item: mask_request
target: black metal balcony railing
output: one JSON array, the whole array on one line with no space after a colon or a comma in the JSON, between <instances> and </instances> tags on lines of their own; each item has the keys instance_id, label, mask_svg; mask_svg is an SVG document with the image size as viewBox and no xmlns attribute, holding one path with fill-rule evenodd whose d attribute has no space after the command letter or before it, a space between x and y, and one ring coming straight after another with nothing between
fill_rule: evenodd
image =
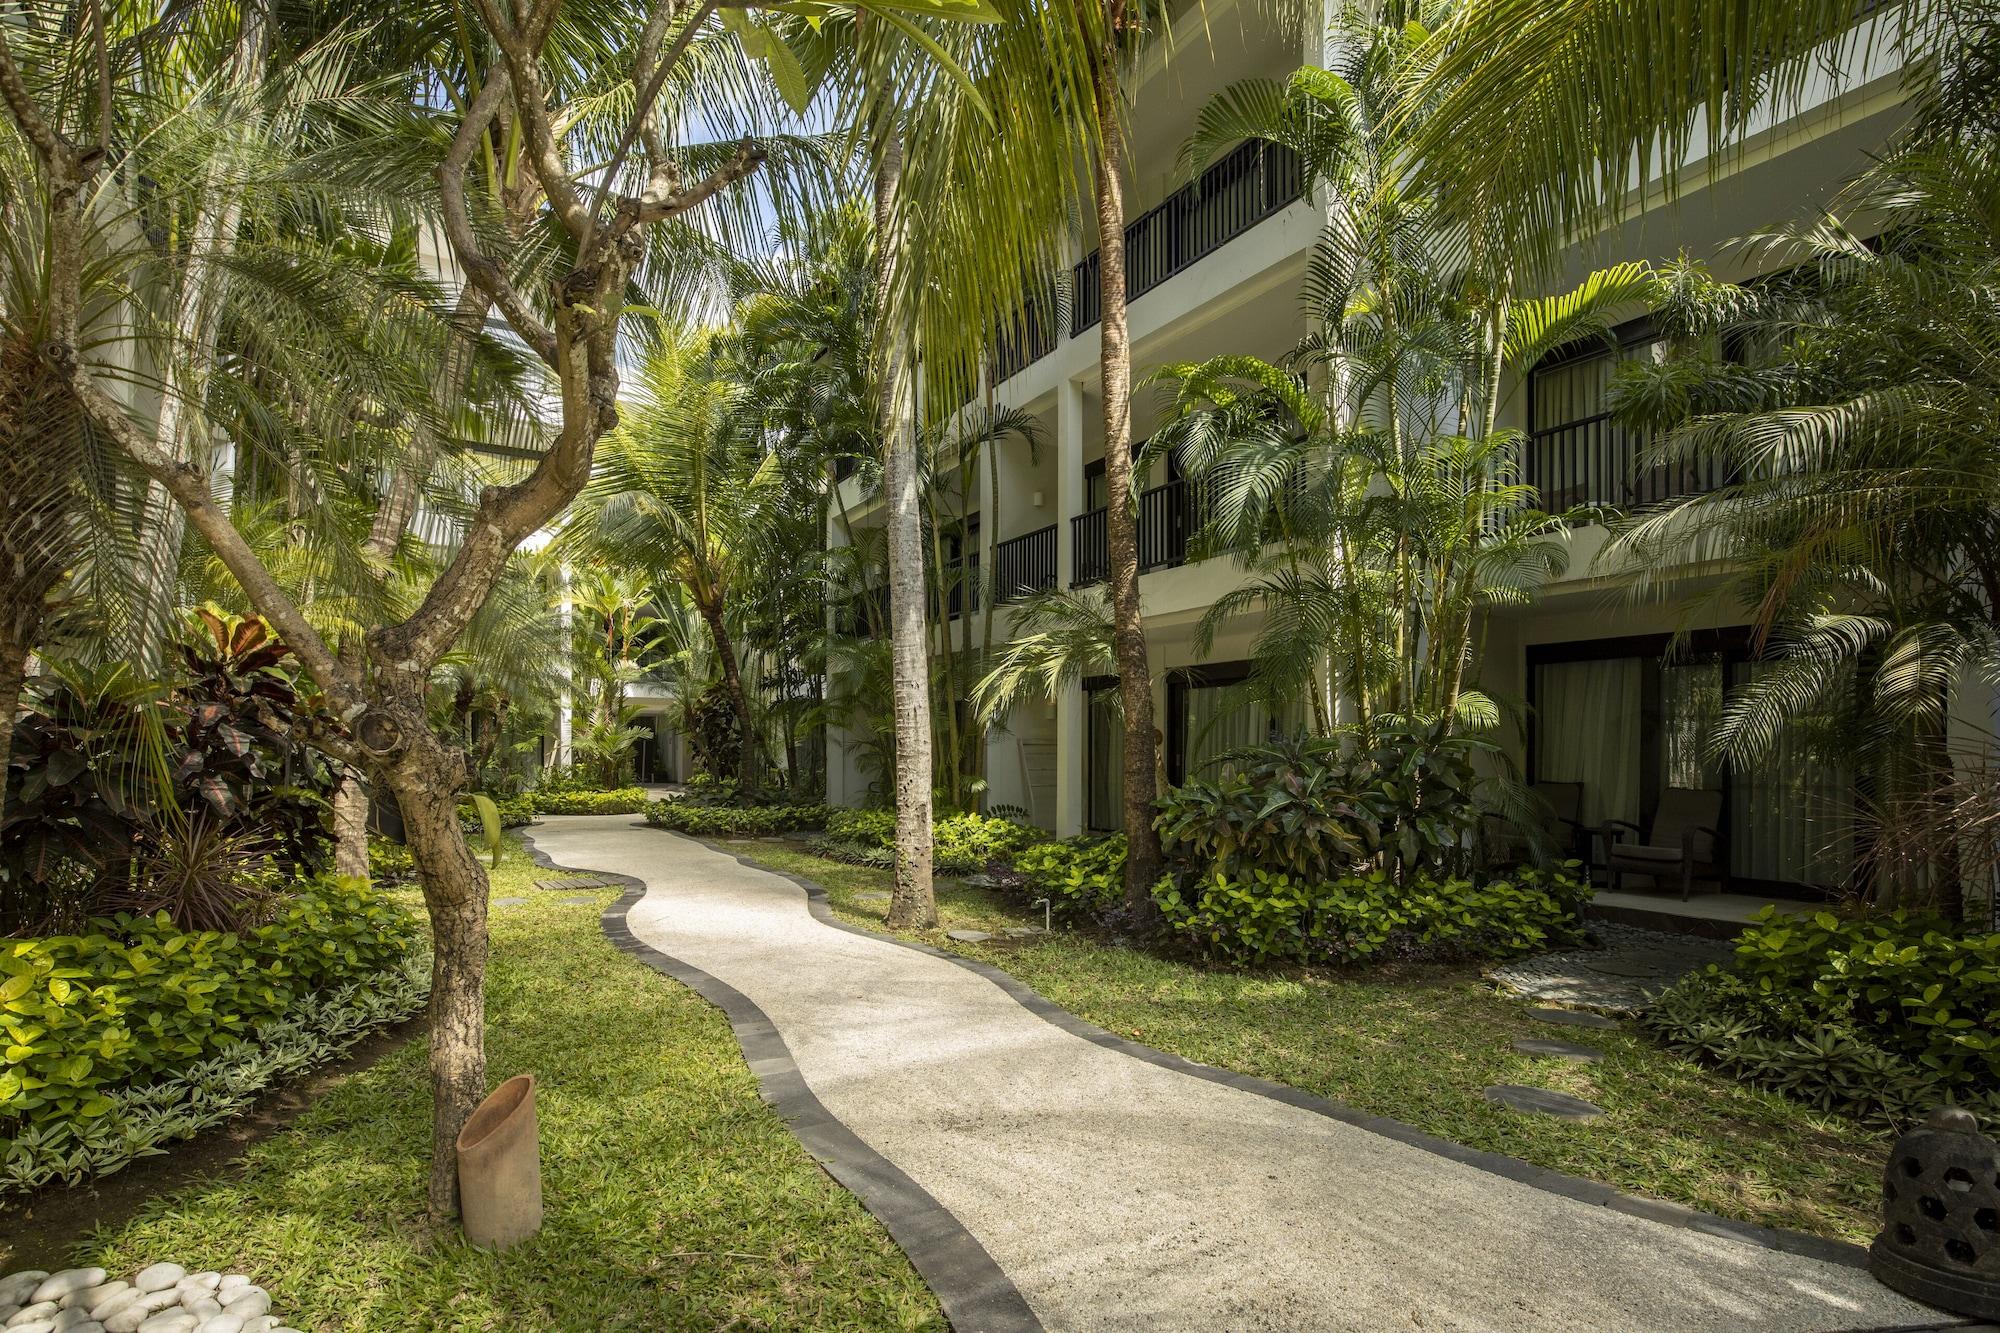
<instances>
[{"instance_id":1,"label":"black metal balcony railing","mask_svg":"<svg viewBox=\"0 0 2000 1333\"><path fill-rule=\"evenodd\" d=\"M1043 528L999 543L995 551L995 601L1001 604L1055 587L1057 579L1058 528L1054 523Z\"/></svg>"},{"instance_id":2,"label":"black metal balcony railing","mask_svg":"<svg viewBox=\"0 0 2000 1333\"><path fill-rule=\"evenodd\" d=\"M1181 478L1140 493L1137 539L1140 573L1178 566L1187 562L1190 538L1200 525L1200 490ZM1083 586L1103 581L1108 575L1107 510L1098 508L1072 518L1072 586Z\"/></svg>"},{"instance_id":3,"label":"black metal balcony railing","mask_svg":"<svg viewBox=\"0 0 2000 1333\"><path fill-rule=\"evenodd\" d=\"M996 332L992 345L989 372L990 383L999 384L1054 350L1058 340L1059 314L1054 291L1049 289L1037 297L1030 297L1006 324Z\"/></svg>"},{"instance_id":4,"label":"black metal balcony railing","mask_svg":"<svg viewBox=\"0 0 2000 1333\"><path fill-rule=\"evenodd\" d=\"M1126 226L1126 298L1133 301L1304 195L1305 183L1300 159L1287 148L1251 140L1232 150L1190 183ZM1074 267L1070 336L1079 336L1101 319L1099 254L1095 251Z\"/></svg>"},{"instance_id":5,"label":"black metal balcony railing","mask_svg":"<svg viewBox=\"0 0 2000 1333\"><path fill-rule=\"evenodd\" d=\"M1716 489L1729 480L1725 461L1709 458L1662 464L1646 458L1649 440L1614 423L1609 414L1599 414L1530 434L1524 451L1523 480L1538 490L1544 511L1557 512L1583 505L1605 505L1628 509Z\"/></svg>"},{"instance_id":6,"label":"black metal balcony railing","mask_svg":"<svg viewBox=\"0 0 2000 1333\"><path fill-rule=\"evenodd\" d=\"M959 616L969 597L971 611L976 614L982 607L981 557L979 552L974 551L966 559L962 567L956 558L950 558L947 572L956 582L952 583L947 596L949 617L955 618Z\"/></svg>"}]
</instances>

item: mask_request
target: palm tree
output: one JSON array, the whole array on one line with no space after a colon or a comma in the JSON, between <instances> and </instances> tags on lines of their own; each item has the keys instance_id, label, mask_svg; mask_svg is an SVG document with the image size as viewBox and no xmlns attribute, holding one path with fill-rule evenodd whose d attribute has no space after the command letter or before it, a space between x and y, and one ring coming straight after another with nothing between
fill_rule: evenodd
<instances>
[{"instance_id":1,"label":"palm tree","mask_svg":"<svg viewBox=\"0 0 2000 1333\"><path fill-rule=\"evenodd\" d=\"M635 400L619 429L606 439L594 473L564 531L564 548L648 571L658 584L680 587L708 629L730 707L737 717L741 739L737 778L744 793L758 788L757 730L731 625L739 596L747 594L757 533L781 476L775 455L765 452L744 376L725 337L702 331L689 335L664 335L638 370Z\"/></svg>"},{"instance_id":2,"label":"palm tree","mask_svg":"<svg viewBox=\"0 0 2000 1333\"><path fill-rule=\"evenodd\" d=\"M1662 188L1672 195L1690 182L1679 168L1699 146L1709 176L1727 169L1763 109L1792 112L1844 58L1869 49L1898 49L1917 66L1942 52L1945 62L1991 19L1983 0L1910 0L1862 7L1845 0L1652 0L1609 6L1589 0L1465 0L1440 24L1405 75L1408 104L1399 116L1413 125L1412 159L1425 187L1440 190L1448 213L1496 247L1547 262L1571 239L1608 221L1641 188Z\"/></svg>"},{"instance_id":3,"label":"palm tree","mask_svg":"<svg viewBox=\"0 0 2000 1333\"><path fill-rule=\"evenodd\" d=\"M1128 856L1125 868L1126 905L1133 921L1149 923L1154 913L1152 891L1164 864L1153 821L1158 787L1152 680L1139 591L1137 499L1131 429L1132 366L1126 294L1123 71L1150 16L1143 0L1092 0L1077 26L1091 37L1091 170L1098 241L1101 387L1105 451L1107 578L1113 611L1120 705L1123 713L1122 789Z\"/></svg>"},{"instance_id":4,"label":"palm tree","mask_svg":"<svg viewBox=\"0 0 2000 1333\"><path fill-rule=\"evenodd\" d=\"M1760 239L1761 250L1784 268L1751 286L1716 282L1697 266L1680 265L1658 314L1678 352L1660 365L1635 365L1618 380L1613 403L1631 424L1664 433L1657 452L1668 466L1712 458L1731 482L1710 493L1667 504L1632 521L1601 558L1634 575L1636 596L1677 595L1694 585L1693 564L1723 556L1731 572L1724 594L1752 608L1755 635L1767 658L1754 680L1730 694L1715 738L1720 757L1738 768L1765 761L1788 733L1829 761L1852 763L1870 789L1865 892L1959 913L1959 771L1992 767L1992 753L1954 754L1947 737L1963 681L2000 679L2000 471L1990 424L2000 395L2000 326L1990 298L2000 287L2000 249L1987 208L2000 179L1990 140L1923 137L1867 171L1823 218L1802 220ZM1844 219L1881 231L1867 244Z\"/></svg>"},{"instance_id":5,"label":"palm tree","mask_svg":"<svg viewBox=\"0 0 2000 1333\"><path fill-rule=\"evenodd\" d=\"M1642 264L1595 273L1571 293L1530 300L1512 294L1513 256L1472 247L1443 213L1436 192L1413 183L1409 127L1393 118L1409 67L1428 46L1421 25L1356 23L1339 34L1346 56L1337 69L1304 68L1288 80L1239 83L1206 107L1187 151L1195 163L1247 136L1295 151L1330 201L1303 295L1310 331L1281 367L1244 355L1163 368L1158 377L1175 391L1168 418L1150 449L1174 452L1205 498L1198 546L1234 553L1250 577L1211 607L1197 628L1200 647L1246 610L1264 611L1254 650L1265 698L1310 700L1313 728L1328 735L1343 703L1366 740L1383 719L1483 731L1499 723L1498 704L1469 685L1476 675L1479 616L1495 605L1521 602L1565 565L1568 514L1544 514L1518 478L1519 433L1497 427L1508 371L1518 375L1555 347L1608 334L1615 316L1652 296L1656 279Z\"/></svg>"}]
</instances>

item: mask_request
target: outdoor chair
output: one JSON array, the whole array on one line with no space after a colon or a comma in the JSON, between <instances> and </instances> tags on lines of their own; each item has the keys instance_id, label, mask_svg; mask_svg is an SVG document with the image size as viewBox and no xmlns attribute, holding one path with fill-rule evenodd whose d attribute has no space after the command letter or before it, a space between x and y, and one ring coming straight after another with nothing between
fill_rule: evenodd
<instances>
[{"instance_id":1,"label":"outdoor chair","mask_svg":"<svg viewBox=\"0 0 2000 1333\"><path fill-rule=\"evenodd\" d=\"M1585 859L1589 853L1586 827L1580 821L1584 785L1576 782L1536 782L1532 789L1547 811L1537 821L1544 842L1560 856L1577 855L1580 845ZM1524 860L1535 840L1533 830L1503 816L1488 814L1486 834L1489 852L1497 862L1508 863Z\"/></svg>"},{"instance_id":2,"label":"outdoor chair","mask_svg":"<svg viewBox=\"0 0 2000 1333\"><path fill-rule=\"evenodd\" d=\"M1649 828L1644 831L1627 821L1611 820L1597 830L1605 843L1605 862L1612 891L1621 891L1626 873L1649 876L1657 887L1678 878L1683 900L1689 899L1695 878L1716 880L1719 891L1727 891L1727 877L1720 863L1721 840L1718 832L1723 796L1719 791L1668 787L1660 796Z\"/></svg>"}]
</instances>

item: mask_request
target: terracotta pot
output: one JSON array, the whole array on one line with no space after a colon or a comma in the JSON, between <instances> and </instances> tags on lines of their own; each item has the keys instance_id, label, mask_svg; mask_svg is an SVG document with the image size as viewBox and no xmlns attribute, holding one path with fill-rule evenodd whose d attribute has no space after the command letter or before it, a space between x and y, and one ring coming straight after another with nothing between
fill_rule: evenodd
<instances>
[{"instance_id":1,"label":"terracotta pot","mask_svg":"<svg viewBox=\"0 0 2000 1333\"><path fill-rule=\"evenodd\" d=\"M469 1119L456 1142L463 1230L472 1244L500 1252L539 1231L543 1217L534 1075L525 1073L506 1080L485 1099Z\"/></svg>"}]
</instances>

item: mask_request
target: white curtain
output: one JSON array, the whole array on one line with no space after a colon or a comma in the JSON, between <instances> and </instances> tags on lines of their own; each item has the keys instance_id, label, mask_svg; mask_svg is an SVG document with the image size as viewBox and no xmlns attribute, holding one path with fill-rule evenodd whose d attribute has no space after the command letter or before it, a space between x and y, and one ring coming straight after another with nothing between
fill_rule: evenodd
<instances>
[{"instance_id":1,"label":"white curtain","mask_svg":"<svg viewBox=\"0 0 2000 1333\"><path fill-rule=\"evenodd\" d=\"M1783 728L1775 745L1758 762L1732 772L1729 818L1729 869L1732 876L1762 880L1831 885L1843 883L1852 863L1852 775L1845 766L1828 764L1819 759L1808 744L1809 719L1801 719ZM1747 684L1761 669L1756 664L1738 663L1731 670L1731 685Z\"/></svg>"},{"instance_id":2,"label":"white curtain","mask_svg":"<svg viewBox=\"0 0 2000 1333\"><path fill-rule=\"evenodd\" d=\"M1231 689L1223 686L1192 686L1187 690L1186 745L1186 772L1189 777L1214 778L1220 755L1235 749L1268 742L1273 722L1266 705L1231 698ZM1303 716L1298 719L1280 719L1279 732L1288 733Z\"/></svg>"},{"instance_id":3,"label":"white curtain","mask_svg":"<svg viewBox=\"0 0 2000 1333\"><path fill-rule=\"evenodd\" d=\"M1641 691L1641 662L1636 657L1542 665L1537 668L1536 780L1582 783L1581 820L1592 827L1613 818L1639 824Z\"/></svg>"}]
</instances>

